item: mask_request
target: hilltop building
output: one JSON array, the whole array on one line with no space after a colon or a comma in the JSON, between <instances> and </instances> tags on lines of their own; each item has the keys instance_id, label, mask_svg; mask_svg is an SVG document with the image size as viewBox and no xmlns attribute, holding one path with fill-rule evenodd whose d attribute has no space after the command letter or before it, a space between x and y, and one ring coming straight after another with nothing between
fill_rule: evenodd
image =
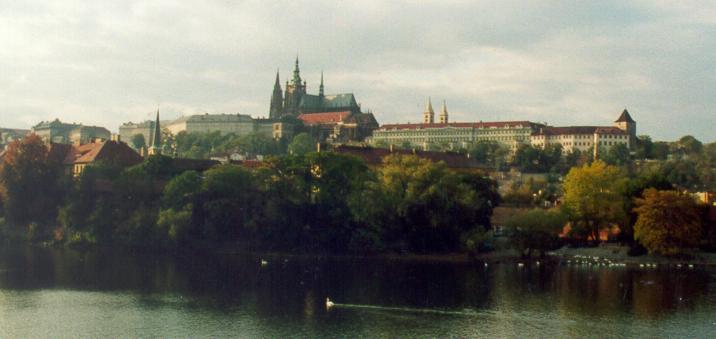
<instances>
[{"instance_id":1,"label":"hilltop building","mask_svg":"<svg viewBox=\"0 0 716 339\"><path fill-rule=\"evenodd\" d=\"M91 142L97 139L102 140L107 140L111 139L111 133L105 127L91 126L87 126L80 124L73 124L63 123L56 118L54 121L42 122L32 128L32 133L38 135L46 142L73 144L83 144Z\"/></svg>"},{"instance_id":2,"label":"hilltop building","mask_svg":"<svg viewBox=\"0 0 716 339\"><path fill-rule=\"evenodd\" d=\"M277 71L276 78L271 98L269 113L269 118L276 119L289 115L296 116L300 114L330 112L348 111L354 114L361 114L361 109L355 98L354 93L343 93L326 95L324 92L324 80L322 72L319 88L319 93L315 95L307 93L307 82L301 79L298 58L296 58L293 76L290 82L287 80L285 84L285 90L281 89L279 72Z\"/></svg>"},{"instance_id":3,"label":"hilltop building","mask_svg":"<svg viewBox=\"0 0 716 339\"><path fill-rule=\"evenodd\" d=\"M497 142L514 151L522 144L529 144L531 135L546 125L527 121L481 122L449 122L447 106L444 100L438 123L435 122L433 106L429 97L423 115L423 123L409 124L386 124L374 131L370 141L373 145L412 147L417 147L427 150L440 147L457 148L465 148L469 145L481 141L492 141Z\"/></svg>"},{"instance_id":4,"label":"hilltop building","mask_svg":"<svg viewBox=\"0 0 716 339\"><path fill-rule=\"evenodd\" d=\"M438 123L434 122L435 113L429 97L423 115L423 123L413 124L387 124L374 131L371 140L372 145L414 147L426 149L441 147L465 148L469 145L481 141L492 141L500 143L514 152L519 146L527 144L537 147L543 147L560 144L565 152L575 151L601 153L621 143L632 149L636 141L636 123L625 108L613 126L580 126L554 127L528 121L478 122L449 122L447 108L444 101Z\"/></svg>"},{"instance_id":5,"label":"hilltop building","mask_svg":"<svg viewBox=\"0 0 716 339\"><path fill-rule=\"evenodd\" d=\"M307 130L318 140L326 140L335 142L360 141L371 135L373 130L379 127L373 113L363 113L353 93L325 94L324 77L322 72L318 95L307 93L307 82L301 78L298 57L295 64L291 81L286 81L284 90L281 87L280 76L277 72L269 109L269 119L275 120L292 117L302 121Z\"/></svg>"},{"instance_id":6,"label":"hilltop building","mask_svg":"<svg viewBox=\"0 0 716 339\"><path fill-rule=\"evenodd\" d=\"M592 152L595 157L601 152L606 152L616 145L624 145L629 149L634 149L636 140L636 123L632 118L627 110L626 108L614 123L614 126L578 126L556 127L547 127L541 128L531 136L531 145L538 147L545 147L549 145L561 145L563 152L571 152L575 150L582 152Z\"/></svg>"}]
</instances>

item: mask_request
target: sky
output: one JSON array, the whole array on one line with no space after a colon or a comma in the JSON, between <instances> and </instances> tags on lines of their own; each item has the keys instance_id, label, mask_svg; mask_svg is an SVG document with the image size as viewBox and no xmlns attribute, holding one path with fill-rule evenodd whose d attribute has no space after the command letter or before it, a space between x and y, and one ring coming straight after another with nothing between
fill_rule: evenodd
<instances>
[{"instance_id":1,"label":"sky","mask_svg":"<svg viewBox=\"0 0 716 339\"><path fill-rule=\"evenodd\" d=\"M105 126L115 132L122 122L152 120L158 106L163 120L196 113L240 113L260 117L267 116L276 70L280 71L282 86L290 75L297 55L309 93L317 93L321 70L325 73L326 94L354 92L364 111L371 110L380 123L420 122L427 97L431 97L437 110L445 99L452 121L527 120L555 125L611 125L625 107L637 122L637 133L651 135L654 140L674 140L688 133L707 143L716 139L716 1L575 1L481 0L241 1L32 1L0 0L0 127L28 128L46 119Z\"/></svg>"}]
</instances>

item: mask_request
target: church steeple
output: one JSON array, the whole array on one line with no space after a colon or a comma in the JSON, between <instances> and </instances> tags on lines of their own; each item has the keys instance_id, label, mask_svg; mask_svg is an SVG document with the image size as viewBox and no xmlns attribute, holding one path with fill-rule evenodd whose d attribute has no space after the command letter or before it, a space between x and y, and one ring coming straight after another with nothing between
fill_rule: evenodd
<instances>
[{"instance_id":1,"label":"church steeple","mask_svg":"<svg viewBox=\"0 0 716 339\"><path fill-rule=\"evenodd\" d=\"M283 98L282 91L280 83L279 75L279 71L277 70L275 82L273 91L270 103L270 107L269 118L272 119L276 119L280 118L283 112Z\"/></svg>"},{"instance_id":2,"label":"church steeple","mask_svg":"<svg viewBox=\"0 0 716 339\"><path fill-rule=\"evenodd\" d=\"M443 104L440 116L439 115L439 120L441 124L445 124L448 123L448 113L445 100L443 100Z\"/></svg>"},{"instance_id":3,"label":"church steeple","mask_svg":"<svg viewBox=\"0 0 716 339\"><path fill-rule=\"evenodd\" d=\"M152 140L151 146L149 150L149 155L161 155L161 131L159 113L159 109L157 109L156 118Z\"/></svg>"},{"instance_id":4,"label":"church steeple","mask_svg":"<svg viewBox=\"0 0 716 339\"><path fill-rule=\"evenodd\" d=\"M321 77L319 89L319 97L322 99L324 96L324 84L323 71L321 71Z\"/></svg>"},{"instance_id":5,"label":"church steeple","mask_svg":"<svg viewBox=\"0 0 716 339\"><path fill-rule=\"evenodd\" d=\"M425 110L423 113L424 117L424 121L423 122L427 124L430 123L430 124L434 123L434 111L432 106L431 99L429 96L428 99Z\"/></svg>"}]
</instances>

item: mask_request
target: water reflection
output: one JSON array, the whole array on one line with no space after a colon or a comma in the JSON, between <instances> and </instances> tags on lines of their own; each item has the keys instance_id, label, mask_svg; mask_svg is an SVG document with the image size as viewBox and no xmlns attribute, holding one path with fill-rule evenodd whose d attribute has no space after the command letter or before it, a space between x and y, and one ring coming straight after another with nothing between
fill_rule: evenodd
<instances>
[{"instance_id":1,"label":"water reflection","mask_svg":"<svg viewBox=\"0 0 716 339\"><path fill-rule=\"evenodd\" d=\"M53 312L59 309L70 317L85 318L102 328L116 326L104 318L118 316L117 331L129 325L139 336L200 336L245 334L249 336L334 336L339 333L355 336L522 336L526 334L544 336L675 335L686 334L686 329L706 334L716 329L716 290L710 271L567 266L551 263L521 267L511 264L481 265L370 259L307 257L268 257L268 265L262 266L257 256L199 255L179 258L115 251L84 253L58 249L4 248L0 253L0 328L12 326L14 314ZM59 325L71 333L78 331L91 336L91 327L68 322ZM338 303L371 307L338 307L328 313L324 307L327 296ZM42 326L7 336L41 336ZM447 312L423 312L419 310L434 310Z\"/></svg>"}]
</instances>

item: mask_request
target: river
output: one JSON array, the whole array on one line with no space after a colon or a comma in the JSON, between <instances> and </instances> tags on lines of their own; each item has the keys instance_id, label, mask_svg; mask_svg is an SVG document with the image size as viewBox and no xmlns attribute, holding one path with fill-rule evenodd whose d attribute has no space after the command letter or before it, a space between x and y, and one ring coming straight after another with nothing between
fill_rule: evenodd
<instances>
[{"instance_id":1,"label":"river","mask_svg":"<svg viewBox=\"0 0 716 339\"><path fill-rule=\"evenodd\" d=\"M374 259L233 255L194 256L179 259L166 256L146 255L115 251L81 253L68 250L36 248L2 248L0 252L0 338L123 337L239 337L244 338L333 337L551 337L713 337L716 332L716 270L704 268L657 268L586 266L531 262L520 268L514 263L475 264ZM329 310L325 308L326 296L337 304Z\"/></svg>"}]
</instances>

